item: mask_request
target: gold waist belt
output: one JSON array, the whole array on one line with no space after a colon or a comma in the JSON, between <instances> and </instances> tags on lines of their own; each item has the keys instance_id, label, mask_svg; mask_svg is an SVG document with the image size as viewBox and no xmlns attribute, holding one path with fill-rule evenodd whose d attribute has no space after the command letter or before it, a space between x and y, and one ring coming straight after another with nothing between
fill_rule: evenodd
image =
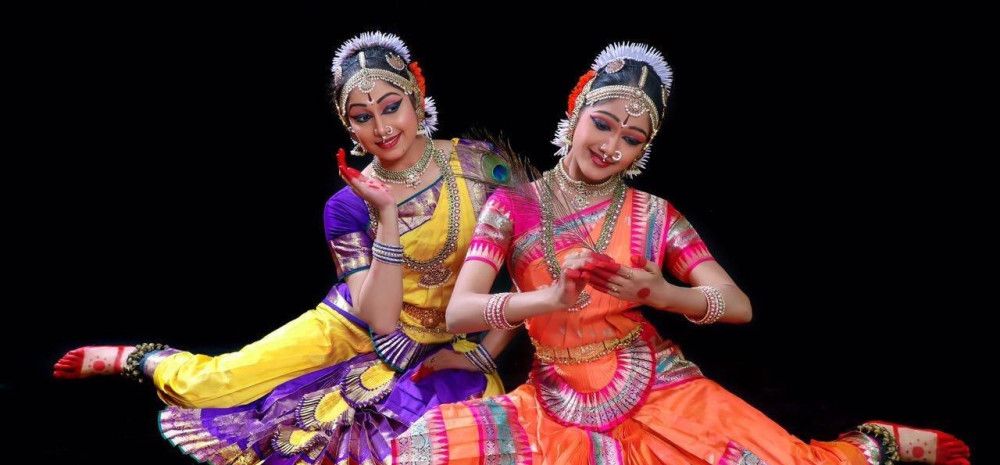
<instances>
[{"instance_id":1,"label":"gold waist belt","mask_svg":"<svg viewBox=\"0 0 1000 465\"><path fill-rule=\"evenodd\" d=\"M571 348L542 345L532 337L532 343L535 347L535 357L545 363L570 364L583 363L599 359L612 352L627 346L639 338L642 332L641 324L624 336L614 339L605 340Z\"/></svg>"},{"instance_id":2,"label":"gold waist belt","mask_svg":"<svg viewBox=\"0 0 1000 465\"><path fill-rule=\"evenodd\" d=\"M404 302L402 306L402 312L406 314L409 318L401 318L401 323L403 327L412 330L438 334L446 334L448 332L445 326L445 312L437 308L424 308L415 306Z\"/></svg>"}]
</instances>

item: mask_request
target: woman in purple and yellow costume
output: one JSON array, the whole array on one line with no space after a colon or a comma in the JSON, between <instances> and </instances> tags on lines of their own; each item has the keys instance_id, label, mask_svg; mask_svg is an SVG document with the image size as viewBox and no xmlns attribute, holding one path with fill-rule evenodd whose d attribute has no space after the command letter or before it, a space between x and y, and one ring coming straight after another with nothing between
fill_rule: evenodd
<instances>
[{"instance_id":1,"label":"woman in purple and yellow costume","mask_svg":"<svg viewBox=\"0 0 1000 465\"><path fill-rule=\"evenodd\" d=\"M504 181L507 167L488 143L463 140L432 140L437 115L432 98L426 96L423 76L405 44L395 35L369 31L347 41L338 50L332 64L334 108L356 144L352 155L374 154L372 162L361 173L345 164L343 150L337 155L341 175L349 185L329 198L324 213L326 235L340 281L317 307L240 351L216 356L192 354L157 344L130 346L88 346L69 352L55 366L55 376L66 379L119 372L137 379L150 378L160 397L171 406L160 414L160 430L168 440L199 461L215 464L382 464L390 455L390 439L402 432L430 406L504 392L492 360L510 339L508 331L490 331L478 343L446 330L444 312L490 185L472 179Z\"/></svg>"},{"instance_id":2,"label":"woman in purple and yellow costume","mask_svg":"<svg viewBox=\"0 0 1000 465\"><path fill-rule=\"evenodd\" d=\"M695 464L699 465L886 464L901 460L953 465L968 465L968 448L950 434L881 422L868 423L834 441L804 443L707 377L670 342L662 339L638 311L641 305L681 314L695 324L744 323L752 318L749 299L715 260L694 228L669 201L625 186L621 177L639 174L650 157L650 144L661 128L671 83L671 70L659 52L645 45L615 44L604 50L570 95L567 118L559 126L555 142L560 148L558 165L527 189L500 189L490 197L483 211L447 312L448 328L462 332L525 325L537 350L529 382L504 396L435 406L393 443L394 464ZM504 261L520 293L489 294L491 284ZM672 285L662 277L665 271L692 287Z\"/></svg>"}]
</instances>

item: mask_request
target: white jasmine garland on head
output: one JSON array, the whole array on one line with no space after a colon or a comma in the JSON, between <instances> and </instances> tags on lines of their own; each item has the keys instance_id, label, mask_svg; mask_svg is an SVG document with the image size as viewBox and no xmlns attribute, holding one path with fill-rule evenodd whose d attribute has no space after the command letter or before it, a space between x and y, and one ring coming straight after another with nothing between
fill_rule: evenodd
<instances>
[{"instance_id":1,"label":"white jasmine garland on head","mask_svg":"<svg viewBox=\"0 0 1000 465\"><path fill-rule=\"evenodd\" d=\"M595 72L606 66L612 61L619 59L629 59L635 61L643 62L651 66L653 70L659 77L665 87L669 90L672 84L672 70L660 51L646 44L632 43L623 42L609 45L597 57L591 67Z\"/></svg>"},{"instance_id":2,"label":"white jasmine garland on head","mask_svg":"<svg viewBox=\"0 0 1000 465\"><path fill-rule=\"evenodd\" d=\"M344 58L353 56L363 49L374 47L378 47L390 49L400 56L407 64L411 61L409 49L401 38L393 34L376 31L372 31L362 33L350 39L342 44L338 49L332 62L331 69L335 74L334 87L342 86L343 82L337 82L336 77L342 68Z\"/></svg>"}]
</instances>

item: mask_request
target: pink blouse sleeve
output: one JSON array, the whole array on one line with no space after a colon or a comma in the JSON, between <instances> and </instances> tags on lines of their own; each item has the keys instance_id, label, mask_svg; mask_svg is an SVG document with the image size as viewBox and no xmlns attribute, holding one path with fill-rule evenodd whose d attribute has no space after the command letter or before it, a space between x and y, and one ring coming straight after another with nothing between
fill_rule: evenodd
<instances>
[{"instance_id":1,"label":"pink blouse sleeve","mask_svg":"<svg viewBox=\"0 0 1000 465\"><path fill-rule=\"evenodd\" d=\"M513 237L513 219L510 196L501 188L491 195L482 208L465 261L479 260L490 265L498 272L503 264Z\"/></svg>"},{"instance_id":2,"label":"pink blouse sleeve","mask_svg":"<svg viewBox=\"0 0 1000 465\"><path fill-rule=\"evenodd\" d=\"M663 236L666 266L671 275L685 282L689 282L690 272L699 264L706 261L714 260L700 236L686 218L668 202L666 211L665 232Z\"/></svg>"}]
</instances>

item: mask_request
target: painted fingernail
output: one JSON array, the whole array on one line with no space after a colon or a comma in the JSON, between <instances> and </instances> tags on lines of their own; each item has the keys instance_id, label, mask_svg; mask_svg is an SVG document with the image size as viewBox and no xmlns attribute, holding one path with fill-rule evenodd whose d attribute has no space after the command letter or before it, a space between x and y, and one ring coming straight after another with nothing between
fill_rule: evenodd
<instances>
[{"instance_id":1,"label":"painted fingernail","mask_svg":"<svg viewBox=\"0 0 1000 465\"><path fill-rule=\"evenodd\" d=\"M341 148L337 151L336 157L338 164L339 167L345 167L347 166L346 159L346 154L343 148Z\"/></svg>"}]
</instances>

